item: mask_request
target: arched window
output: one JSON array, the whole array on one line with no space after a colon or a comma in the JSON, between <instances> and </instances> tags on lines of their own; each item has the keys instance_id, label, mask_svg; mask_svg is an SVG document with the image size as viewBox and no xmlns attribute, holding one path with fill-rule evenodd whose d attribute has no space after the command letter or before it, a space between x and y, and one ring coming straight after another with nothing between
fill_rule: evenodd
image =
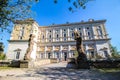
<instances>
[{"instance_id":1,"label":"arched window","mask_svg":"<svg viewBox=\"0 0 120 80\"><path fill-rule=\"evenodd\" d=\"M58 35L57 33L57 37L58 39Z\"/></svg>"},{"instance_id":2,"label":"arched window","mask_svg":"<svg viewBox=\"0 0 120 80\"><path fill-rule=\"evenodd\" d=\"M88 32L88 38L90 36L90 32Z\"/></svg>"},{"instance_id":3,"label":"arched window","mask_svg":"<svg viewBox=\"0 0 120 80\"><path fill-rule=\"evenodd\" d=\"M44 39L44 34L42 38Z\"/></svg>"},{"instance_id":4,"label":"arched window","mask_svg":"<svg viewBox=\"0 0 120 80\"><path fill-rule=\"evenodd\" d=\"M19 59L20 55L20 51L18 51L16 55L16 59Z\"/></svg>"},{"instance_id":5,"label":"arched window","mask_svg":"<svg viewBox=\"0 0 120 80\"><path fill-rule=\"evenodd\" d=\"M72 37L74 37L74 33L72 33Z\"/></svg>"},{"instance_id":6,"label":"arched window","mask_svg":"<svg viewBox=\"0 0 120 80\"><path fill-rule=\"evenodd\" d=\"M64 34L64 37L66 37L66 34Z\"/></svg>"},{"instance_id":7,"label":"arched window","mask_svg":"<svg viewBox=\"0 0 120 80\"><path fill-rule=\"evenodd\" d=\"M88 39L91 39L91 35L89 31L88 34Z\"/></svg>"},{"instance_id":8,"label":"arched window","mask_svg":"<svg viewBox=\"0 0 120 80\"><path fill-rule=\"evenodd\" d=\"M80 31L80 36L82 36L82 33Z\"/></svg>"},{"instance_id":9,"label":"arched window","mask_svg":"<svg viewBox=\"0 0 120 80\"><path fill-rule=\"evenodd\" d=\"M51 38L51 35L48 37Z\"/></svg>"}]
</instances>

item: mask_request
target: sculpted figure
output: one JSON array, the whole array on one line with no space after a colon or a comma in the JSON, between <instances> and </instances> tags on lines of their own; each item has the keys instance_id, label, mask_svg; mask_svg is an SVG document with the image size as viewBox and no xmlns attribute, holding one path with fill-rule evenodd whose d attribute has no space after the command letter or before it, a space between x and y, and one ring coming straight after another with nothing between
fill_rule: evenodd
<instances>
[{"instance_id":1,"label":"sculpted figure","mask_svg":"<svg viewBox=\"0 0 120 80\"><path fill-rule=\"evenodd\" d=\"M82 38L78 32L76 31L74 31L74 35L76 42L76 46L78 54L77 60L77 64L81 63L79 62L83 62L87 61L87 58L85 53L84 50L82 42Z\"/></svg>"},{"instance_id":2,"label":"sculpted figure","mask_svg":"<svg viewBox=\"0 0 120 80\"><path fill-rule=\"evenodd\" d=\"M33 49L34 41L33 39L36 37L32 34L30 34L30 36L28 46L26 53L24 57L24 60L31 60L31 57L30 56Z\"/></svg>"}]
</instances>

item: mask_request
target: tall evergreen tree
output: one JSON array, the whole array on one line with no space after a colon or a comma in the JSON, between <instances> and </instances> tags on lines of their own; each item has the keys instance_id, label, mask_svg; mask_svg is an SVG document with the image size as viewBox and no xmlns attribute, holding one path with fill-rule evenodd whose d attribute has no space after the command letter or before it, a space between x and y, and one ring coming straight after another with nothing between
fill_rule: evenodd
<instances>
[{"instance_id":1,"label":"tall evergreen tree","mask_svg":"<svg viewBox=\"0 0 120 80\"><path fill-rule=\"evenodd\" d=\"M116 47L111 45L111 50L113 59L114 58L120 58L120 53L117 49Z\"/></svg>"}]
</instances>

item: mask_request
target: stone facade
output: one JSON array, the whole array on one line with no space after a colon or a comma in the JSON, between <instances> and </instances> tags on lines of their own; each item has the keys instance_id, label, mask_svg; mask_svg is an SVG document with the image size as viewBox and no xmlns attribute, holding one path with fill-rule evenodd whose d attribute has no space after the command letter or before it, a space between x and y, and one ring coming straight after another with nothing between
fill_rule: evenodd
<instances>
[{"instance_id":1,"label":"stone facade","mask_svg":"<svg viewBox=\"0 0 120 80\"><path fill-rule=\"evenodd\" d=\"M26 50L28 47L28 43L29 35L31 34L35 34L36 36L35 40L34 51L32 54L36 54L34 56L34 60L39 59L48 58L56 58L60 60L67 60L67 58L73 58L76 50L76 43L74 39L74 30L78 31L81 36L82 36L84 49L88 59L96 58L96 54L98 57L98 55L104 58L106 58L109 56L111 56L110 49L110 45L109 47L110 42L110 38L108 38L108 35L105 28L105 24L106 20L96 20L90 19L90 20L86 22L70 23L56 25L46 26L39 26L34 20L16 21L15 24L11 37L9 41L7 57L9 59L16 60L16 57L18 60L22 60L26 52Z\"/></svg>"}]
</instances>

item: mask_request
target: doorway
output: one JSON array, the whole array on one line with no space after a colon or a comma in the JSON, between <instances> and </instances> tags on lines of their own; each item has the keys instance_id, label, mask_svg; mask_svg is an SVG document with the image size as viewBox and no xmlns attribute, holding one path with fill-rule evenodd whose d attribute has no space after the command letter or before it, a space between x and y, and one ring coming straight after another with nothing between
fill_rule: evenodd
<instances>
[{"instance_id":1,"label":"doorway","mask_svg":"<svg viewBox=\"0 0 120 80\"><path fill-rule=\"evenodd\" d=\"M106 58L109 57L108 52L106 51L104 51L104 54Z\"/></svg>"},{"instance_id":2,"label":"doorway","mask_svg":"<svg viewBox=\"0 0 120 80\"><path fill-rule=\"evenodd\" d=\"M66 62L67 58L67 52L64 52L64 59Z\"/></svg>"},{"instance_id":3,"label":"doorway","mask_svg":"<svg viewBox=\"0 0 120 80\"><path fill-rule=\"evenodd\" d=\"M48 53L48 59L52 58L51 57L51 53Z\"/></svg>"}]
</instances>

